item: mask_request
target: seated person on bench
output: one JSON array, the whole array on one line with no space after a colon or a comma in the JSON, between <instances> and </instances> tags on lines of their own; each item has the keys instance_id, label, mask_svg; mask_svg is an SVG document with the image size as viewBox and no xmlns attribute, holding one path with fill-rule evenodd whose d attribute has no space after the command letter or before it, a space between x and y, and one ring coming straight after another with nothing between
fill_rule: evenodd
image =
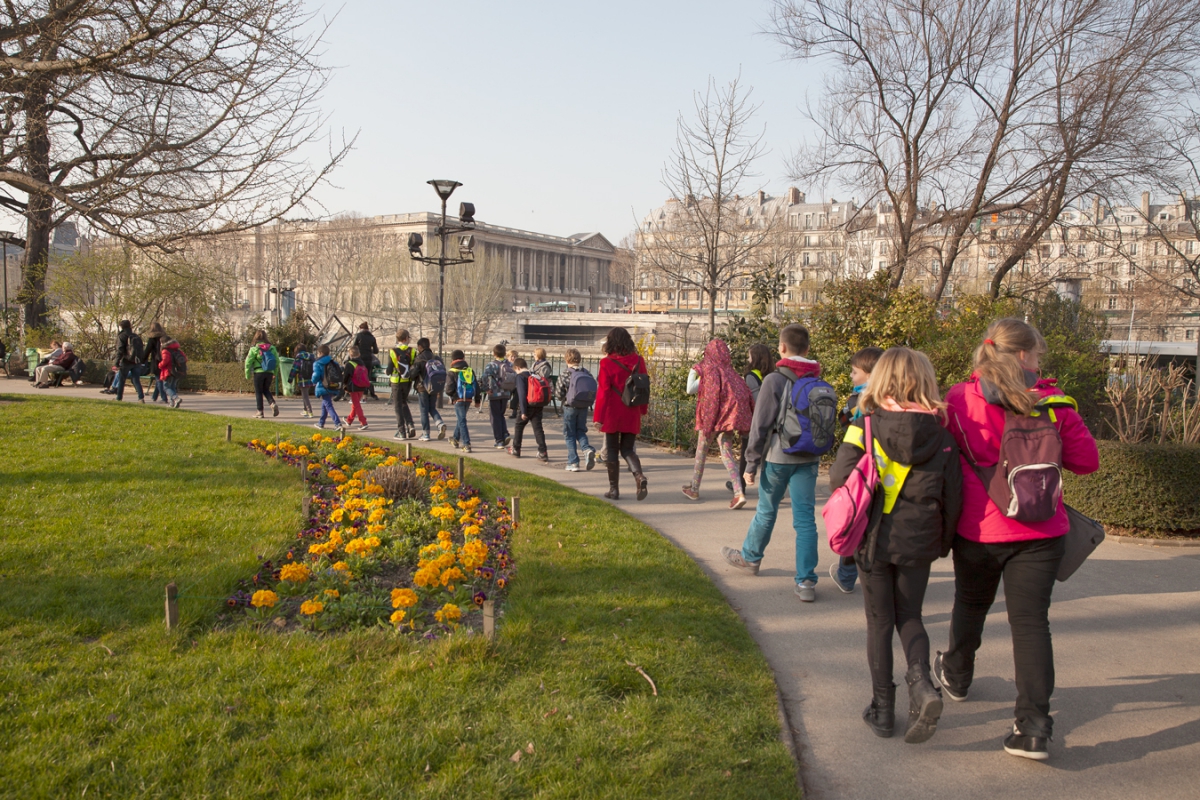
<instances>
[{"instance_id":1,"label":"seated person on bench","mask_svg":"<svg viewBox=\"0 0 1200 800\"><path fill-rule=\"evenodd\" d=\"M37 367L35 371L35 385L40 388L46 388L60 385L64 377L69 374L77 385L81 383L83 361L74 354L73 347L70 343L64 343L58 356L51 359L47 364Z\"/></svg>"}]
</instances>

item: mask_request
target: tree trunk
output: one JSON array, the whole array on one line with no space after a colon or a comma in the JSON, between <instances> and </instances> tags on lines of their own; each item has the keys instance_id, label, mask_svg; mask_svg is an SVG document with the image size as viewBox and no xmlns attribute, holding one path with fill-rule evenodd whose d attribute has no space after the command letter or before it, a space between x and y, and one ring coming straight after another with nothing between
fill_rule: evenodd
<instances>
[{"instance_id":1,"label":"tree trunk","mask_svg":"<svg viewBox=\"0 0 1200 800\"><path fill-rule=\"evenodd\" d=\"M25 306L25 328L45 326L49 320L45 292L45 277L49 254L50 226L53 201L51 196L30 192L28 196L26 246L22 268L22 283L20 299ZM48 135L48 110L45 92L29 91L23 102L23 109L26 119L26 151L24 155L26 170L35 181L49 183L49 169L50 143Z\"/></svg>"},{"instance_id":2,"label":"tree trunk","mask_svg":"<svg viewBox=\"0 0 1200 800\"><path fill-rule=\"evenodd\" d=\"M708 292L710 301L709 310L709 339L715 337L715 312L718 299L719 288L712 286Z\"/></svg>"}]
</instances>

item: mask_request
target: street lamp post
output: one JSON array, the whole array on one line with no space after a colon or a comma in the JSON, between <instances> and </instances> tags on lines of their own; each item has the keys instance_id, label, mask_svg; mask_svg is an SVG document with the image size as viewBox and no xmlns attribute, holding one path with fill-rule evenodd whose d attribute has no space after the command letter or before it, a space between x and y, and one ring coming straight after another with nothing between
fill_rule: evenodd
<instances>
[{"instance_id":1,"label":"street lamp post","mask_svg":"<svg viewBox=\"0 0 1200 800\"><path fill-rule=\"evenodd\" d=\"M4 313L5 339L10 336L8 278L7 246L9 238L15 235L11 232L7 231L0 231L0 249L3 255L3 267L4 271L3 282L4 304L3 303Z\"/></svg>"},{"instance_id":2,"label":"street lamp post","mask_svg":"<svg viewBox=\"0 0 1200 800\"><path fill-rule=\"evenodd\" d=\"M441 201L441 223L435 231L439 238L439 255L435 258L423 256L421 252L423 237L416 233L410 234L408 242L410 254L413 260L428 264L437 263L439 268L438 337L438 356L444 358L443 348L444 342L444 308L445 268L449 265L473 263L474 236L469 234L461 237L459 245L459 258L447 258L447 240L450 235L470 232L475 229L474 205L470 203L460 203L459 216L459 224L454 226L448 225L447 218L447 201L454 191L461 183L451 180L431 180L426 182L433 186Z\"/></svg>"}]
</instances>

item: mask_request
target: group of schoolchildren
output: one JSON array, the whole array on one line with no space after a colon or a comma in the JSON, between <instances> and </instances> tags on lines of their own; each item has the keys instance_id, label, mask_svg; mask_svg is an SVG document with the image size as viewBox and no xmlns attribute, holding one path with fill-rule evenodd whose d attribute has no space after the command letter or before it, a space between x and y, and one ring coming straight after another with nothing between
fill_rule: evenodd
<instances>
[{"instance_id":1,"label":"group of schoolchildren","mask_svg":"<svg viewBox=\"0 0 1200 800\"><path fill-rule=\"evenodd\" d=\"M114 395L117 401L123 401L126 382L131 379L139 401L145 403L145 394L139 378L148 375L153 377L152 403L161 401L173 409L183 404L178 392L178 381L187 375L188 357L178 342L167 334L159 322L154 322L146 332L145 338L133 330L131 320L121 320L119 327L115 361L100 393Z\"/></svg>"},{"instance_id":2,"label":"group of schoolchildren","mask_svg":"<svg viewBox=\"0 0 1200 800\"><path fill-rule=\"evenodd\" d=\"M745 503L744 487L760 484L757 509L741 548L721 548L727 564L757 575L785 492L791 496L796 557L795 591L801 601L815 601L818 563L815 493L820 457L834 448L838 418L846 429L829 472L831 492L863 477L863 465L874 462L878 483L863 514L867 524L852 554L830 565L830 577L842 592L851 593L861 573L867 624L867 655L874 691L862 719L878 737L891 737L895 726L896 685L893 680L893 634L898 631L905 657L909 710L902 728L906 743L921 743L934 736L945 698L966 701L986 617L1002 579L1013 644L1017 694L1014 725L1002 744L1006 753L1036 760L1047 760L1053 722L1049 712L1055 677L1047 610L1070 526L1061 495L1061 469L1085 475L1099 468L1097 446L1073 403L1052 380L1039 377L1039 358L1046 348L1039 331L1020 319L995 320L974 353L973 375L941 396L933 365L923 353L902 347L861 349L851 360L852 400L838 410L834 391L821 378L821 364L809 358L809 332L799 324L781 330L778 362L770 366L762 350L750 352L751 371L739 382L724 342L713 340L689 378L689 390L698 394L696 468L683 494L696 500L708 444L714 441L730 474L734 509ZM922 622L922 607L933 561L953 554L955 594L947 649L930 659L930 642ZM743 463L736 463L728 440L734 431L744 434ZM747 393L753 410L747 425Z\"/></svg>"}]
</instances>

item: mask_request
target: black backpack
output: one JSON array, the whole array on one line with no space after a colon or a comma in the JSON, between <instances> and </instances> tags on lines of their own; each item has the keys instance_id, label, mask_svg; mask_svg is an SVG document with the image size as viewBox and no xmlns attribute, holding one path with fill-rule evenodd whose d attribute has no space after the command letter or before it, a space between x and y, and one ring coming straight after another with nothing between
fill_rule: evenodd
<instances>
[{"instance_id":1,"label":"black backpack","mask_svg":"<svg viewBox=\"0 0 1200 800\"><path fill-rule=\"evenodd\" d=\"M325 366L323 374L323 384L325 388L333 390L340 390L345 380L345 374L342 366L335 361L330 360Z\"/></svg>"},{"instance_id":2,"label":"black backpack","mask_svg":"<svg viewBox=\"0 0 1200 800\"><path fill-rule=\"evenodd\" d=\"M644 406L649 404L650 396L650 379L648 374L629 367L623 363L614 359L617 364L630 372L625 383L621 396L622 402L628 407Z\"/></svg>"},{"instance_id":3,"label":"black backpack","mask_svg":"<svg viewBox=\"0 0 1200 800\"><path fill-rule=\"evenodd\" d=\"M130 363L135 364L142 364L145 360L145 350L143 341L139 334L133 332L127 340L127 358Z\"/></svg>"}]
</instances>

